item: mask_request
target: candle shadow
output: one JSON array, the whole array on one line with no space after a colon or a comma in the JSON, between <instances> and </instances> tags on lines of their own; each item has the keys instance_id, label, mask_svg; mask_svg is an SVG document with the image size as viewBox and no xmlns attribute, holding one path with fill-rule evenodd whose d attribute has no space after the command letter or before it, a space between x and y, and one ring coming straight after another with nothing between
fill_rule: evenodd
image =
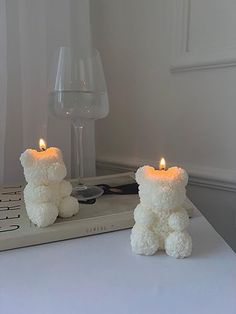
<instances>
[{"instance_id":1,"label":"candle shadow","mask_svg":"<svg viewBox=\"0 0 236 314\"><path fill-rule=\"evenodd\" d=\"M217 257L222 251L222 255L225 252L226 248L225 246L229 247L216 231L212 228L212 230L208 229L208 232L201 232L201 230L192 233L190 228L190 233L192 237L193 246L192 255L190 255L194 258L197 258L215 256Z\"/></svg>"}]
</instances>

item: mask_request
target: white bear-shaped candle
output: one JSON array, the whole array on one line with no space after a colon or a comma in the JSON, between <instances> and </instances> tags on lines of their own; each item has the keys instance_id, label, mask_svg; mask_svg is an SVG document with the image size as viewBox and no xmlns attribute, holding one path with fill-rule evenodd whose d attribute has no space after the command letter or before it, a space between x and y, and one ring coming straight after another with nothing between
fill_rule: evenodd
<instances>
[{"instance_id":1,"label":"white bear-shaped candle","mask_svg":"<svg viewBox=\"0 0 236 314\"><path fill-rule=\"evenodd\" d=\"M136 173L136 180L139 185L139 190L140 204L138 204L134 212L135 224L131 233L131 244L133 252L137 254L153 255L158 249L165 250L168 255L178 258L183 258L191 255L192 247L192 240L186 229L189 223L189 218L187 213L183 206L186 195L185 187L188 181L188 176L185 170L177 167L172 167L167 170L157 170L149 166L145 166L138 169ZM160 169L165 168L160 166Z\"/></svg>"},{"instance_id":2,"label":"white bear-shaped candle","mask_svg":"<svg viewBox=\"0 0 236 314\"><path fill-rule=\"evenodd\" d=\"M66 169L60 149L53 147L46 149L45 145L40 139L42 151L39 152L32 149L28 149L23 153L21 155L20 160L24 169L24 173L27 184L24 190L24 197L26 208L26 210L30 220L39 227L45 227L54 223L58 215L63 218L70 217L78 213L79 209L79 205L77 199L71 197L72 187L70 182L63 180L66 175Z\"/></svg>"}]
</instances>

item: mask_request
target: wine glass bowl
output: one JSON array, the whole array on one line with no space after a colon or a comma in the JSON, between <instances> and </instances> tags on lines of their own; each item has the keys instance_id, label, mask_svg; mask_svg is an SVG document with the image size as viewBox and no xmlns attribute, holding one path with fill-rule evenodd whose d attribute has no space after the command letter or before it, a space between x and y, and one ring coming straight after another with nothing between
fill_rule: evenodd
<instances>
[{"instance_id":1,"label":"wine glass bowl","mask_svg":"<svg viewBox=\"0 0 236 314\"><path fill-rule=\"evenodd\" d=\"M52 114L59 118L72 120L81 119L100 119L106 117L109 111L109 106L106 83L99 51L93 50L88 56L82 57L78 50L67 47L60 47L54 59L54 63L50 87L50 107Z\"/></svg>"},{"instance_id":2,"label":"wine glass bowl","mask_svg":"<svg viewBox=\"0 0 236 314\"><path fill-rule=\"evenodd\" d=\"M50 93L50 109L52 114L56 117L62 119L67 119L72 121L87 119L91 119L95 120L97 119L101 119L107 116L108 112L108 98L106 92L99 92L77 91L56 91Z\"/></svg>"}]
</instances>

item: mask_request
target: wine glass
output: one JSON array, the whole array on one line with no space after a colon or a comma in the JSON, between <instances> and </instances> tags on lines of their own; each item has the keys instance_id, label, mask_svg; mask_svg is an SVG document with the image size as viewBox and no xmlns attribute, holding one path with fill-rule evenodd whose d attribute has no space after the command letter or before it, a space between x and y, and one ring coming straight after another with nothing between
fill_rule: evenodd
<instances>
[{"instance_id":1,"label":"wine glass","mask_svg":"<svg viewBox=\"0 0 236 314\"><path fill-rule=\"evenodd\" d=\"M80 51L69 47L60 47L54 62L53 71L51 81L49 107L52 114L57 118L70 120L73 126L75 137L74 147L76 156L73 164L75 176L79 181L78 186L74 188L73 195L80 200L84 201L98 197L102 195L103 191L100 187L94 186L88 186L80 184L80 180L84 175L84 147L89 145L89 156L94 156L93 161L95 170L95 145L94 134L88 139L84 138L85 130L90 129L90 134L93 133L94 120L106 117L109 111L109 105L106 84L101 60L99 52L95 50L85 56L80 55Z\"/></svg>"}]
</instances>

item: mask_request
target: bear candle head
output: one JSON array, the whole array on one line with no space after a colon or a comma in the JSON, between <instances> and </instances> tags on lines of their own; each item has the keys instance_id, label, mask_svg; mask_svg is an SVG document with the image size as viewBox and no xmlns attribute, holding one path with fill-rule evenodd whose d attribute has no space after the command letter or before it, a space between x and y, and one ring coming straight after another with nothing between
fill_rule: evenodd
<instances>
[{"instance_id":1,"label":"bear candle head","mask_svg":"<svg viewBox=\"0 0 236 314\"><path fill-rule=\"evenodd\" d=\"M66 168L62 156L61 151L57 148L51 147L43 151L39 152L35 150L31 149L27 149L24 153L21 154L20 160L22 165L24 169L24 173L27 183L38 185L37 184L47 185L51 183L56 183L61 181L66 175Z\"/></svg>"},{"instance_id":2,"label":"bear candle head","mask_svg":"<svg viewBox=\"0 0 236 314\"><path fill-rule=\"evenodd\" d=\"M183 169L176 167L172 167L165 171L161 170L156 170L152 167L148 166L145 166L138 169L136 173L136 180L139 185L139 191L140 201L155 212L157 212L160 210L175 208L182 205L184 201L186 196L186 192L185 187L188 181L188 176L187 172Z\"/></svg>"}]
</instances>

